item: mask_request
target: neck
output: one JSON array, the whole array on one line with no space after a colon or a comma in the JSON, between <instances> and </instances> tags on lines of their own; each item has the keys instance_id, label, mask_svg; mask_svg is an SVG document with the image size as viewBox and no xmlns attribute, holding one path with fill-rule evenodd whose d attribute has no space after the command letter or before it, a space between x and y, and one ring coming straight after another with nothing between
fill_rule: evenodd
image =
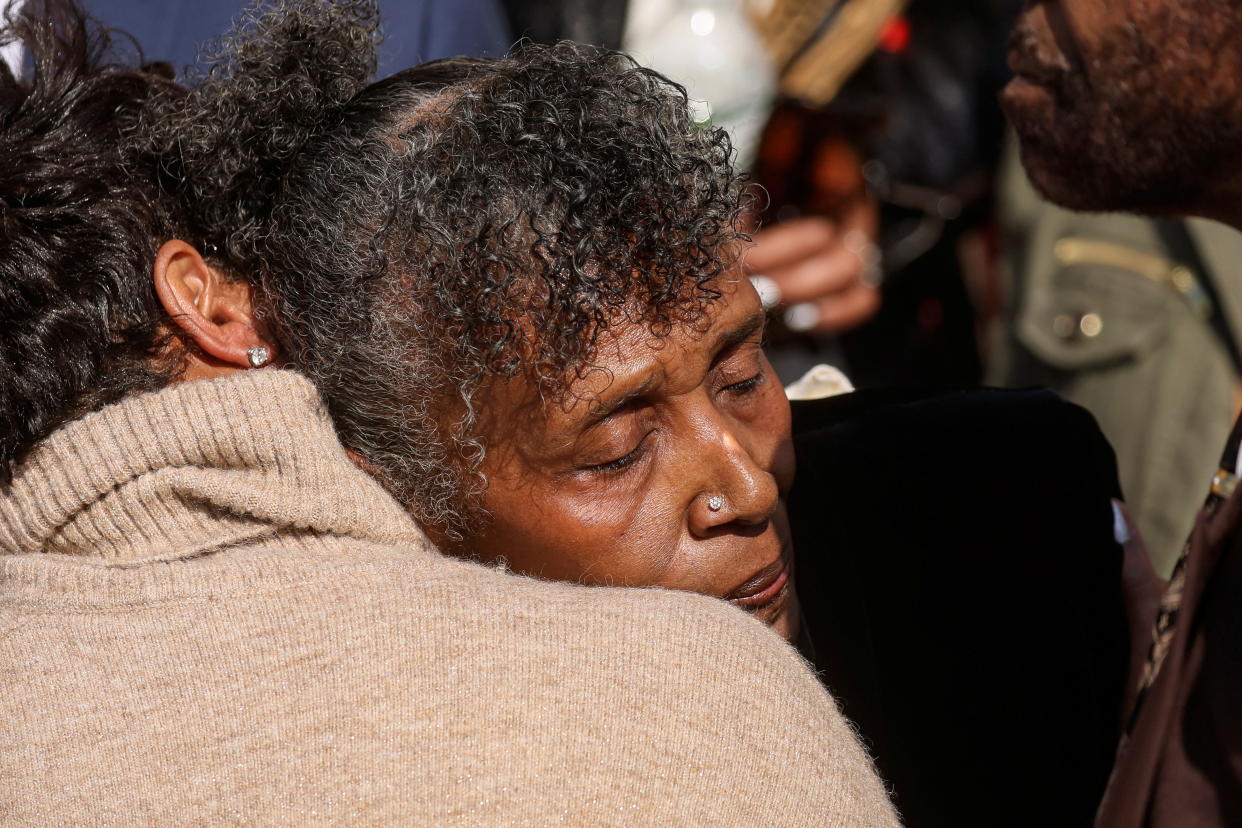
<instances>
[{"instance_id":1,"label":"neck","mask_svg":"<svg viewBox=\"0 0 1242 828\"><path fill-rule=\"evenodd\" d=\"M16 470L11 484L0 492L0 554L58 553L115 565L178 560L206 554L280 531L338 535L379 543L401 542L418 549L426 540L407 513L373 480L351 463L312 384L292 371L242 371L220 380L179 383L161 391L133 396L72 422L44 440Z\"/></svg>"}]
</instances>

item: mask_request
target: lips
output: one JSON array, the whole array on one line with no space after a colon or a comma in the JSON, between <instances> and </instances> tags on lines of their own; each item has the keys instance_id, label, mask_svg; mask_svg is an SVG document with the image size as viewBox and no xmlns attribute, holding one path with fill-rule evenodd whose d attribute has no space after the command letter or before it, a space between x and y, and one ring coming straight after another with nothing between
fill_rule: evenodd
<instances>
[{"instance_id":1,"label":"lips","mask_svg":"<svg viewBox=\"0 0 1242 828\"><path fill-rule=\"evenodd\" d=\"M1058 86L1068 71L1068 65L1064 58L1055 60L1044 54L1037 33L1028 25L1019 25L1011 36L1007 58L1008 66L1015 75L1029 82L1045 86Z\"/></svg>"},{"instance_id":2,"label":"lips","mask_svg":"<svg viewBox=\"0 0 1242 828\"><path fill-rule=\"evenodd\" d=\"M1056 86L1063 75L1063 71L1056 67L1039 61L1025 53L1011 50L1008 55L1008 66L1017 77L1032 83L1043 86Z\"/></svg>"},{"instance_id":3,"label":"lips","mask_svg":"<svg viewBox=\"0 0 1242 828\"><path fill-rule=\"evenodd\" d=\"M761 570L732 592L725 598L732 604L750 612L756 612L766 608L783 596L787 590L790 578L790 570L783 555Z\"/></svg>"}]
</instances>

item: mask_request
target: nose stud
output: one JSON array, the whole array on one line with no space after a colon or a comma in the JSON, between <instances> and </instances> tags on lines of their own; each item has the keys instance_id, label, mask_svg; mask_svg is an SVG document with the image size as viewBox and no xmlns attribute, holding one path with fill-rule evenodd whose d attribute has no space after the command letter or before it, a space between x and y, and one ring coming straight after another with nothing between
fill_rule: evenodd
<instances>
[{"instance_id":1,"label":"nose stud","mask_svg":"<svg viewBox=\"0 0 1242 828\"><path fill-rule=\"evenodd\" d=\"M707 502L708 509L713 512L719 512L723 507L725 502L722 496L712 496Z\"/></svg>"}]
</instances>

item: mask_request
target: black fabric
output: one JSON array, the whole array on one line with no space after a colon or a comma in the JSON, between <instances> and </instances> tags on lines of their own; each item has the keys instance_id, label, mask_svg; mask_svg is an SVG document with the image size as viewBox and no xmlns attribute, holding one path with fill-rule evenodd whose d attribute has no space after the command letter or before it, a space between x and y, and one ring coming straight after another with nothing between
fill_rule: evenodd
<instances>
[{"instance_id":1,"label":"black fabric","mask_svg":"<svg viewBox=\"0 0 1242 828\"><path fill-rule=\"evenodd\" d=\"M502 0L513 32L519 38L528 37L538 42L550 43L565 39L617 49L621 48L628 3L624 0Z\"/></svg>"},{"instance_id":2,"label":"black fabric","mask_svg":"<svg viewBox=\"0 0 1242 828\"><path fill-rule=\"evenodd\" d=\"M797 584L818 670L868 744L908 826L1088 826L1105 787L1117 742L1128 641L1121 591L1122 550L1113 540L1110 498L1120 494L1112 451L1088 413L1045 391L928 392L887 390L793 404L799 472L789 504L795 544Z\"/></svg>"}]
</instances>

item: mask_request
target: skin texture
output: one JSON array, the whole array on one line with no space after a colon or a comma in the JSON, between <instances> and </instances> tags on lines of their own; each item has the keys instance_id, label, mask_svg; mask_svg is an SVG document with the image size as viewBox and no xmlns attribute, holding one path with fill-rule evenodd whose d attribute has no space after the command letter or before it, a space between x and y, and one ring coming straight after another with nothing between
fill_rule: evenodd
<instances>
[{"instance_id":1,"label":"skin texture","mask_svg":"<svg viewBox=\"0 0 1242 828\"><path fill-rule=\"evenodd\" d=\"M226 40L209 76L148 119L140 142L187 213L185 234L210 247L212 265L262 286L262 310L290 363L316 384L343 444L444 548L552 579L691 590L736 600L789 636L796 627L780 496L793 478L788 405L759 348L763 315L753 288L732 266L741 216L752 206L726 134L691 122L683 89L621 56L571 44L523 46L502 60L451 59L413 68L370 85L376 20L372 3L279 6L259 13ZM161 300L200 351L186 378L244 367L249 341L198 261L187 259L187 273ZM593 405L640 385L643 393L601 425L585 426ZM554 382L585 360L594 364L564 396ZM751 321L740 340L722 345L719 334Z\"/></svg>"},{"instance_id":2,"label":"skin texture","mask_svg":"<svg viewBox=\"0 0 1242 828\"><path fill-rule=\"evenodd\" d=\"M482 427L487 444L485 505L491 516L487 526L458 546L457 552L540 577L594 584L667 587L731 599L792 640L799 626L784 501L794 476L789 403L761 348L764 315L753 287L741 276L722 281L723 298L712 305L705 322L657 339L642 325L620 323L606 333L592 362L599 368L574 381L565 400L541 399L536 386L522 377L491 388L484 406L490 415ZM713 495L726 501L718 512L707 507Z\"/></svg>"},{"instance_id":3,"label":"skin texture","mask_svg":"<svg viewBox=\"0 0 1242 828\"><path fill-rule=\"evenodd\" d=\"M1010 64L1017 75L1002 94L1002 103L1021 140L1023 162L1035 186L1050 199L1072 209L1133 211L1160 215L1193 213L1239 225L1242 177L1235 155L1242 139L1242 10L1236 0L1029 0L1011 41Z\"/></svg>"}]
</instances>

